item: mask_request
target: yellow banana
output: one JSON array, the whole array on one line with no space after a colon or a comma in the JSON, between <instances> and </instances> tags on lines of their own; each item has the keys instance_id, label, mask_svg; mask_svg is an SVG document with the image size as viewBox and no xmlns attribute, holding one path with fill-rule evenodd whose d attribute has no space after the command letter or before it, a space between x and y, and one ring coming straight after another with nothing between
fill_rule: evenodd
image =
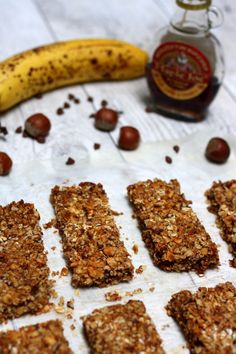
<instances>
[{"instance_id":1,"label":"yellow banana","mask_svg":"<svg viewBox=\"0 0 236 354\"><path fill-rule=\"evenodd\" d=\"M60 42L32 49L16 55L0 63L0 111L7 110L18 103L35 95L41 93L60 87L73 84L93 81L118 80L123 80L136 78L144 75L147 58L146 52L132 45L122 41L110 39L80 39L70 41Z\"/></svg>"}]
</instances>

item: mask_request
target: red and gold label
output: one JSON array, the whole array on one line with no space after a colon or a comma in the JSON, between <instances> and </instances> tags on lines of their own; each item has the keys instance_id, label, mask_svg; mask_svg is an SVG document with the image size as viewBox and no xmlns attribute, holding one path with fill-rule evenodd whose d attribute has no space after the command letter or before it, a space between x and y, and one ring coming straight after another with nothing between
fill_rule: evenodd
<instances>
[{"instance_id":1,"label":"red and gold label","mask_svg":"<svg viewBox=\"0 0 236 354\"><path fill-rule=\"evenodd\" d=\"M153 78L159 89L167 96L179 100L187 100L199 96L207 87L212 74L210 64L206 56L198 49L187 44L179 42L168 42L159 46L154 53L152 63L151 70Z\"/></svg>"}]
</instances>

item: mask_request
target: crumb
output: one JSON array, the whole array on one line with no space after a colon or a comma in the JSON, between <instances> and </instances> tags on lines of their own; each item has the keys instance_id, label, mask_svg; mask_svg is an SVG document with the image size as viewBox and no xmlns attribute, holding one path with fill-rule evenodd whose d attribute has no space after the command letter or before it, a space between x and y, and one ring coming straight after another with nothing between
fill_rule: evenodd
<instances>
[{"instance_id":1,"label":"crumb","mask_svg":"<svg viewBox=\"0 0 236 354\"><path fill-rule=\"evenodd\" d=\"M236 258L233 259L229 261L229 265L234 268L236 268Z\"/></svg>"},{"instance_id":2,"label":"crumb","mask_svg":"<svg viewBox=\"0 0 236 354\"><path fill-rule=\"evenodd\" d=\"M74 299L72 298L71 300L67 301L67 307L70 307L68 308L74 309Z\"/></svg>"},{"instance_id":3,"label":"crumb","mask_svg":"<svg viewBox=\"0 0 236 354\"><path fill-rule=\"evenodd\" d=\"M123 215L123 212L119 212L112 210L112 215L117 216Z\"/></svg>"},{"instance_id":4,"label":"crumb","mask_svg":"<svg viewBox=\"0 0 236 354\"><path fill-rule=\"evenodd\" d=\"M132 249L134 253L134 254L138 254L139 249L137 244L134 244L132 248Z\"/></svg>"},{"instance_id":5,"label":"crumb","mask_svg":"<svg viewBox=\"0 0 236 354\"><path fill-rule=\"evenodd\" d=\"M70 324L72 325L70 327L73 332L76 328L74 324Z\"/></svg>"},{"instance_id":6,"label":"crumb","mask_svg":"<svg viewBox=\"0 0 236 354\"><path fill-rule=\"evenodd\" d=\"M23 130L21 126L20 126L16 128L15 133L20 134L21 134Z\"/></svg>"},{"instance_id":7,"label":"crumb","mask_svg":"<svg viewBox=\"0 0 236 354\"><path fill-rule=\"evenodd\" d=\"M46 140L44 136L39 136L36 138L35 139L37 142L42 144L45 143Z\"/></svg>"},{"instance_id":8,"label":"crumb","mask_svg":"<svg viewBox=\"0 0 236 354\"><path fill-rule=\"evenodd\" d=\"M57 115L61 115L64 114L64 110L62 108L58 108L56 112Z\"/></svg>"},{"instance_id":9,"label":"crumb","mask_svg":"<svg viewBox=\"0 0 236 354\"><path fill-rule=\"evenodd\" d=\"M69 268L63 267L60 272L60 276L67 276L69 272L68 269Z\"/></svg>"},{"instance_id":10,"label":"crumb","mask_svg":"<svg viewBox=\"0 0 236 354\"><path fill-rule=\"evenodd\" d=\"M150 287L149 290L150 292L154 292L155 291L155 287Z\"/></svg>"},{"instance_id":11,"label":"crumb","mask_svg":"<svg viewBox=\"0 0 236 354\"><path fill-rule=\"evenodd\" d=\"M67 165L71 165L75 164L75 160L73 158L69 157L68 158L65 164Z\"/></svg>"},{"instance_id":12,"label":"crumb","mask_svg":"<svg viewBox=\"0 0 236 354\"><path fill-rule=\"evenodd\" d=\"M74 291L75 295L80 295L80 291L81 290L77 289Z\"/></svg>"},{"instance_id":13,"label":"crumb","mask_svg":"<svg viewBox=\"0 0 236 354\"><path fill-rule=\"evenodd\" d=\"M165 161L169 164L173 163L172 162L172 158L169 156L165 156Z\"/></svg>"},{"instance_id":14,"label":"crumb","mask_svg":"<svg viewBox=\"0 0 236 354\"><path fill-rule=\"evenodd\" d=\"M146 266L145 265L141 265L134 271L138 274L144 273L143 272L146 268Z\"/></svg>"},{"instance_id":15,"label":"crumb","mask_svg":"<svg viewBox=\"0 0 236 354\"><path fill-rule=\"evenodd\" d=\"M94 150L96 150L100 149L101 145L102 144L96 143L95 142L93 148L94 146Z\"/></svg>"},{"instance_id":16,"label":"crumb","mask_svg":"<svg viewBox=\"0 0 236 354\"><path fill-rule=\"evenodd\" d=\"M55 290L54 288L52 291L52 297L56 299L57 297L58 299L58 294Z\"/></svg>"},{"instance_id":17,"label":"crumb","mask_svg":"<svg viewBox=\"0 0 236 354\"><path fill-rule=\"evenodd\" d=\"M73 318L72 314L71 313L67 313L66 315L67 319L72 320Z\"/></svg>"},{"instance_id":18,"label":"crumb","mask_svg":"<svg viewBox=\"0 0 236 354\"><path fill-rule=\"evenodd\" d=\"M177 153L179 152L180 148L178 145L174 145L176 146L173 146L173 150Z\"/></svg>"},{"instance_id":19,"label":"crumb","mask_svg":"<svg viewBox=\"0 0 236 354\"><path fill-rule=\"evenodd\" d=\"M64 306L65 302L64 298L62 295L59 299L58 306Z\"/></svg>"},{"instance_id":20,"label":"crumb","mask_svg":"<svg viewBox=\"0 0 236 354\"><path fill-rule=\"evenodd\" d=\"M120 301L122 298L120 294L116 291L112 291L105 293L105 297L106 301Z\"/></svg>"},{"instance_id":21,"label":"crumb","mask_svg":"<svg viewBox=\"0 0 236 354\"><path fill-rule=\"evenodd\" d=\"M53 277L58 276L59 275L59 271L52 271L51 274Z\"/></svg>"},{"instance_id":22,"label":"crumb","mask_svg":"<svg viewBox=\"0 0 236 354\"><path fill-rule=\"evenodd\" d=\"M93 113L89 115L89 118L95 118L97 116L95 115L97 114Z\"/></svg>"},{"instance_id":23,"label":"crumb","mask_svg":"<svg viewBox=\"0 0 236 354\"><path fill-rule=\"evenodd\" d=\"M139 294L143 292L144 291L140 288L138 288L130 292L128 290L125 294L125 296L131 296L131 297L137 294Z\"/></svg>"},{"instance_id":24,"label":"crumb","mask_svg":"<svg viewBox=\"0 0 236 354\"><path fill-rule=\"evenodd\" d=\"M44 229L48 229L54 227L56 227L56 220L55 219L51 219L48 223L46 223L43 225Z\"/></svg>"},{"instance_id":25,"label":"crumb","mask_svg":"<svg viewBox=\"0 0 236 354\"><path fill-rule=\"evenodd\" d=\"M65 310L63 306L58 306L54 305L54 309L56 313L57 312L59 314L64 314L65 312Z\"/></svg>"},{"instance_id":26,"label":"crumb","mask_svg":"<svg viewBox=\"0 0 236 354\"><path fill-rule=\"evenodd\" d=\"M57 247L53 246L52 245L51 250L55 251L57 249L55 248Z\"/></svg>"}]
</instances>

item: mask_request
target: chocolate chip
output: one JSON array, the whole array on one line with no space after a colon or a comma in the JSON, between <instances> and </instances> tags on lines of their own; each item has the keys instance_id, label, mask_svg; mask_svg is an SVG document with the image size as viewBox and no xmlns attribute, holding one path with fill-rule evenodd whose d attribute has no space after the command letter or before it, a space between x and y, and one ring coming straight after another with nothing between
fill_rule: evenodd
<instances>
[{"instance_id":1,"label":"chocolate chip","mask_svg":"<svg viewBox=\"0 0 236 354\"><path fill-rule=\"evenodd\" d=\"M70 104L67 102L64 103L64 108L66 109L70 108Z\"/></svg>"},{"instance_id":2,"label":"chocolate chip","mask_svg":"<svg viewBox=\"0 0 236 354\"><path fill-rule=\"evenodd\" d=\"M173 150L177 153L179 152L180 148L178 145L174 145L176 146L173 146Z\"/></svg>"},{"instance_id":3,"label":"chocolate chip","mask_svg":"<svg viewBox=\"0 0 236 354\"><path fill-rule=\"evenodd\" d=\"M20 134L22 133L22 127L20 126L16 128L15 133Z\"/></svg>"},{"instance_id":4,"label":"chocolate chip","mask_svg":"<svg viewBox=\"0 0 236 354\"><path fill-rule=\"evenodd\" d=\"M45 143L45 141L46 141L44 136L38 136L36 139L38 143L42 143L41 144Z\"/></svg>"},{"instance_id":5,"label":"chocolate chip","mask_svg":"<svg viewBox=\"0 0 236 354\"><path fill-rule=\"evenodd\" d=\"M93 113L89 115L89 118L95 118L97 116L95 115L97 114Z\"/></svg>"},{"instance_id":6,"label":"chocolate chip","mask_svg":"<svg viewBox=\"0 0 236 354\"><path fill-rule=\"evenodd\" d=\"M101 102L101 106L104 107L105 107L109 104L108 103L106 100L102 100Z\"/></svg>"},{"instance_id":7,"label":"chocolate chip","mask_svg":"<svg viewBox=\"0 0 236 354\"><path fill-rule=\"evenodd\" d=\"M72 94L68 94L68 99L72 101L73 99L74 101L75 96Z\"/></svg>"},{"instance_id":8,"label":"chocolate chip","mask_svg":"<svg viewBox=\"0 0 236 354\"><path fill-rule=\"evenodd\" d=\"M93 97L89 96L87 99L88 102L93 102Z\"/></svg>"},{"instance_id":9,"label":"chocolate chip","mask_svg":"<svg viewBox=\"0 0 236 354\"><path fill-rule=\"evenodd\" d=\"M36 94L35 97L36 99L40 99L44 96L40 93L38 94Z\"/></svg>"},{"instance_id":10,"label":"chocolate chip","mask_svg":"<svg viewBox=\"0 0 236 354\"><path fill-rule=\"evenodd\" d=\"M94 143L94 150L96 150L100 149L101 145L102 144L96 143Z\"/></svg>"},{"instance_id":11,"label":"chocolate chip","mask_svg":"<svg viewBox=\"0 0 236 354\"><path fill-rule=\"evenodd\" d=\"M66 165L72 165L76 162L75 161L73 158L69 157L66 162Z\"/></svg>"},{"instance_id":12,"label":"chocolate chip","mask_svg":"<svg viewBox=\"0 0 236 354\"><path fill-rule=\"evenodd\" d=\"M74 102L75 104L79 104L80 103L80 99L76 98L74 98Z\"/></svg>"},{"instance_id":13,"label":"chocolate chip","mask_svg":"<svg viewBox=\"0 0 236 354\"><path fill-rule=\"evenodd\" d=\"M58 108L56 112L58 114L56 115L60 115L64 114L64 110L62 108Z\"/></svg>"},{"instance_id":14,"label":"chocolate chip","mask_svg":"<svg viewBox=\"0 0 236 354\"><path fill-rule=\"evenodd\" d=\"M168 156L165 156L165 161L169 164L173 163L172 162L172 158Z\"/></svg>"}]
</instances>

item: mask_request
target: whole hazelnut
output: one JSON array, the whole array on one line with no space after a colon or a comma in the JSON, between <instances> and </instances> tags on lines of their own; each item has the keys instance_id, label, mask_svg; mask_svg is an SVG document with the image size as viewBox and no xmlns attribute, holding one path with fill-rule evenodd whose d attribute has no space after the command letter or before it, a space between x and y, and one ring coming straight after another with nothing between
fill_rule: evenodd
<instances>
[{"instance_id":1,"label":"whole hazelnut","mask_svg":"<svg viewBox=\"0 0 236 354\"><path fill-rule=\"evenodd\" d=\"M226 162L230 154L230 148L227 142L223 139L218 137L213 137L215 138L210 139L208 143L205 151L205 155L208 160L212 162L220 164Z\"/></svg>"},{"instance_id":2,"label":"whole hazelnut","mask_svg":"<svg viewBox=\"0 0 236 354\"><path fill-rule=\"evenodd\" d=\"M140 135L139 131L135 128L131 126L125 126L120 129L120 133L118 142L118 146L122 149L127 150L133 150L137 148L140 142Z\"/></svg>"},{"instance_id":3,"label":"whole hazelnut","mask_svg":"<svg viewBox=\"0 0 236 354\"><path fill-rule=\"evenodd\" d=\"M29 117L25 122L25 129L28 134L32 137L34 138L43 137L47 136L50 130L51 126L50 120L44 115L40 113L38 113Z\"/></svg>"},{"instance_id":4,"label":"whole hazelnut","mask_svg":"<svg viewBox=\"0 0 236 354\"><path fill-rule=\"evenodd\" d=\"M104 107L103 107L96 112L95 117L95 127L100 130L105 131L110 131L114 130L118 121L118 113L115 111L111 109Z\"/></svg>"},{"instance_id":5,"label":"whole hazelnut","mask_svg":"<svg viewBox=\"0 0 236 354\"><path fill-rule=\"evenodd\" d=\"M0 176L8 175L11 169L12 165L12 161L10 157L4 152L0 152Z\"/></svg>"}]
</instances>

